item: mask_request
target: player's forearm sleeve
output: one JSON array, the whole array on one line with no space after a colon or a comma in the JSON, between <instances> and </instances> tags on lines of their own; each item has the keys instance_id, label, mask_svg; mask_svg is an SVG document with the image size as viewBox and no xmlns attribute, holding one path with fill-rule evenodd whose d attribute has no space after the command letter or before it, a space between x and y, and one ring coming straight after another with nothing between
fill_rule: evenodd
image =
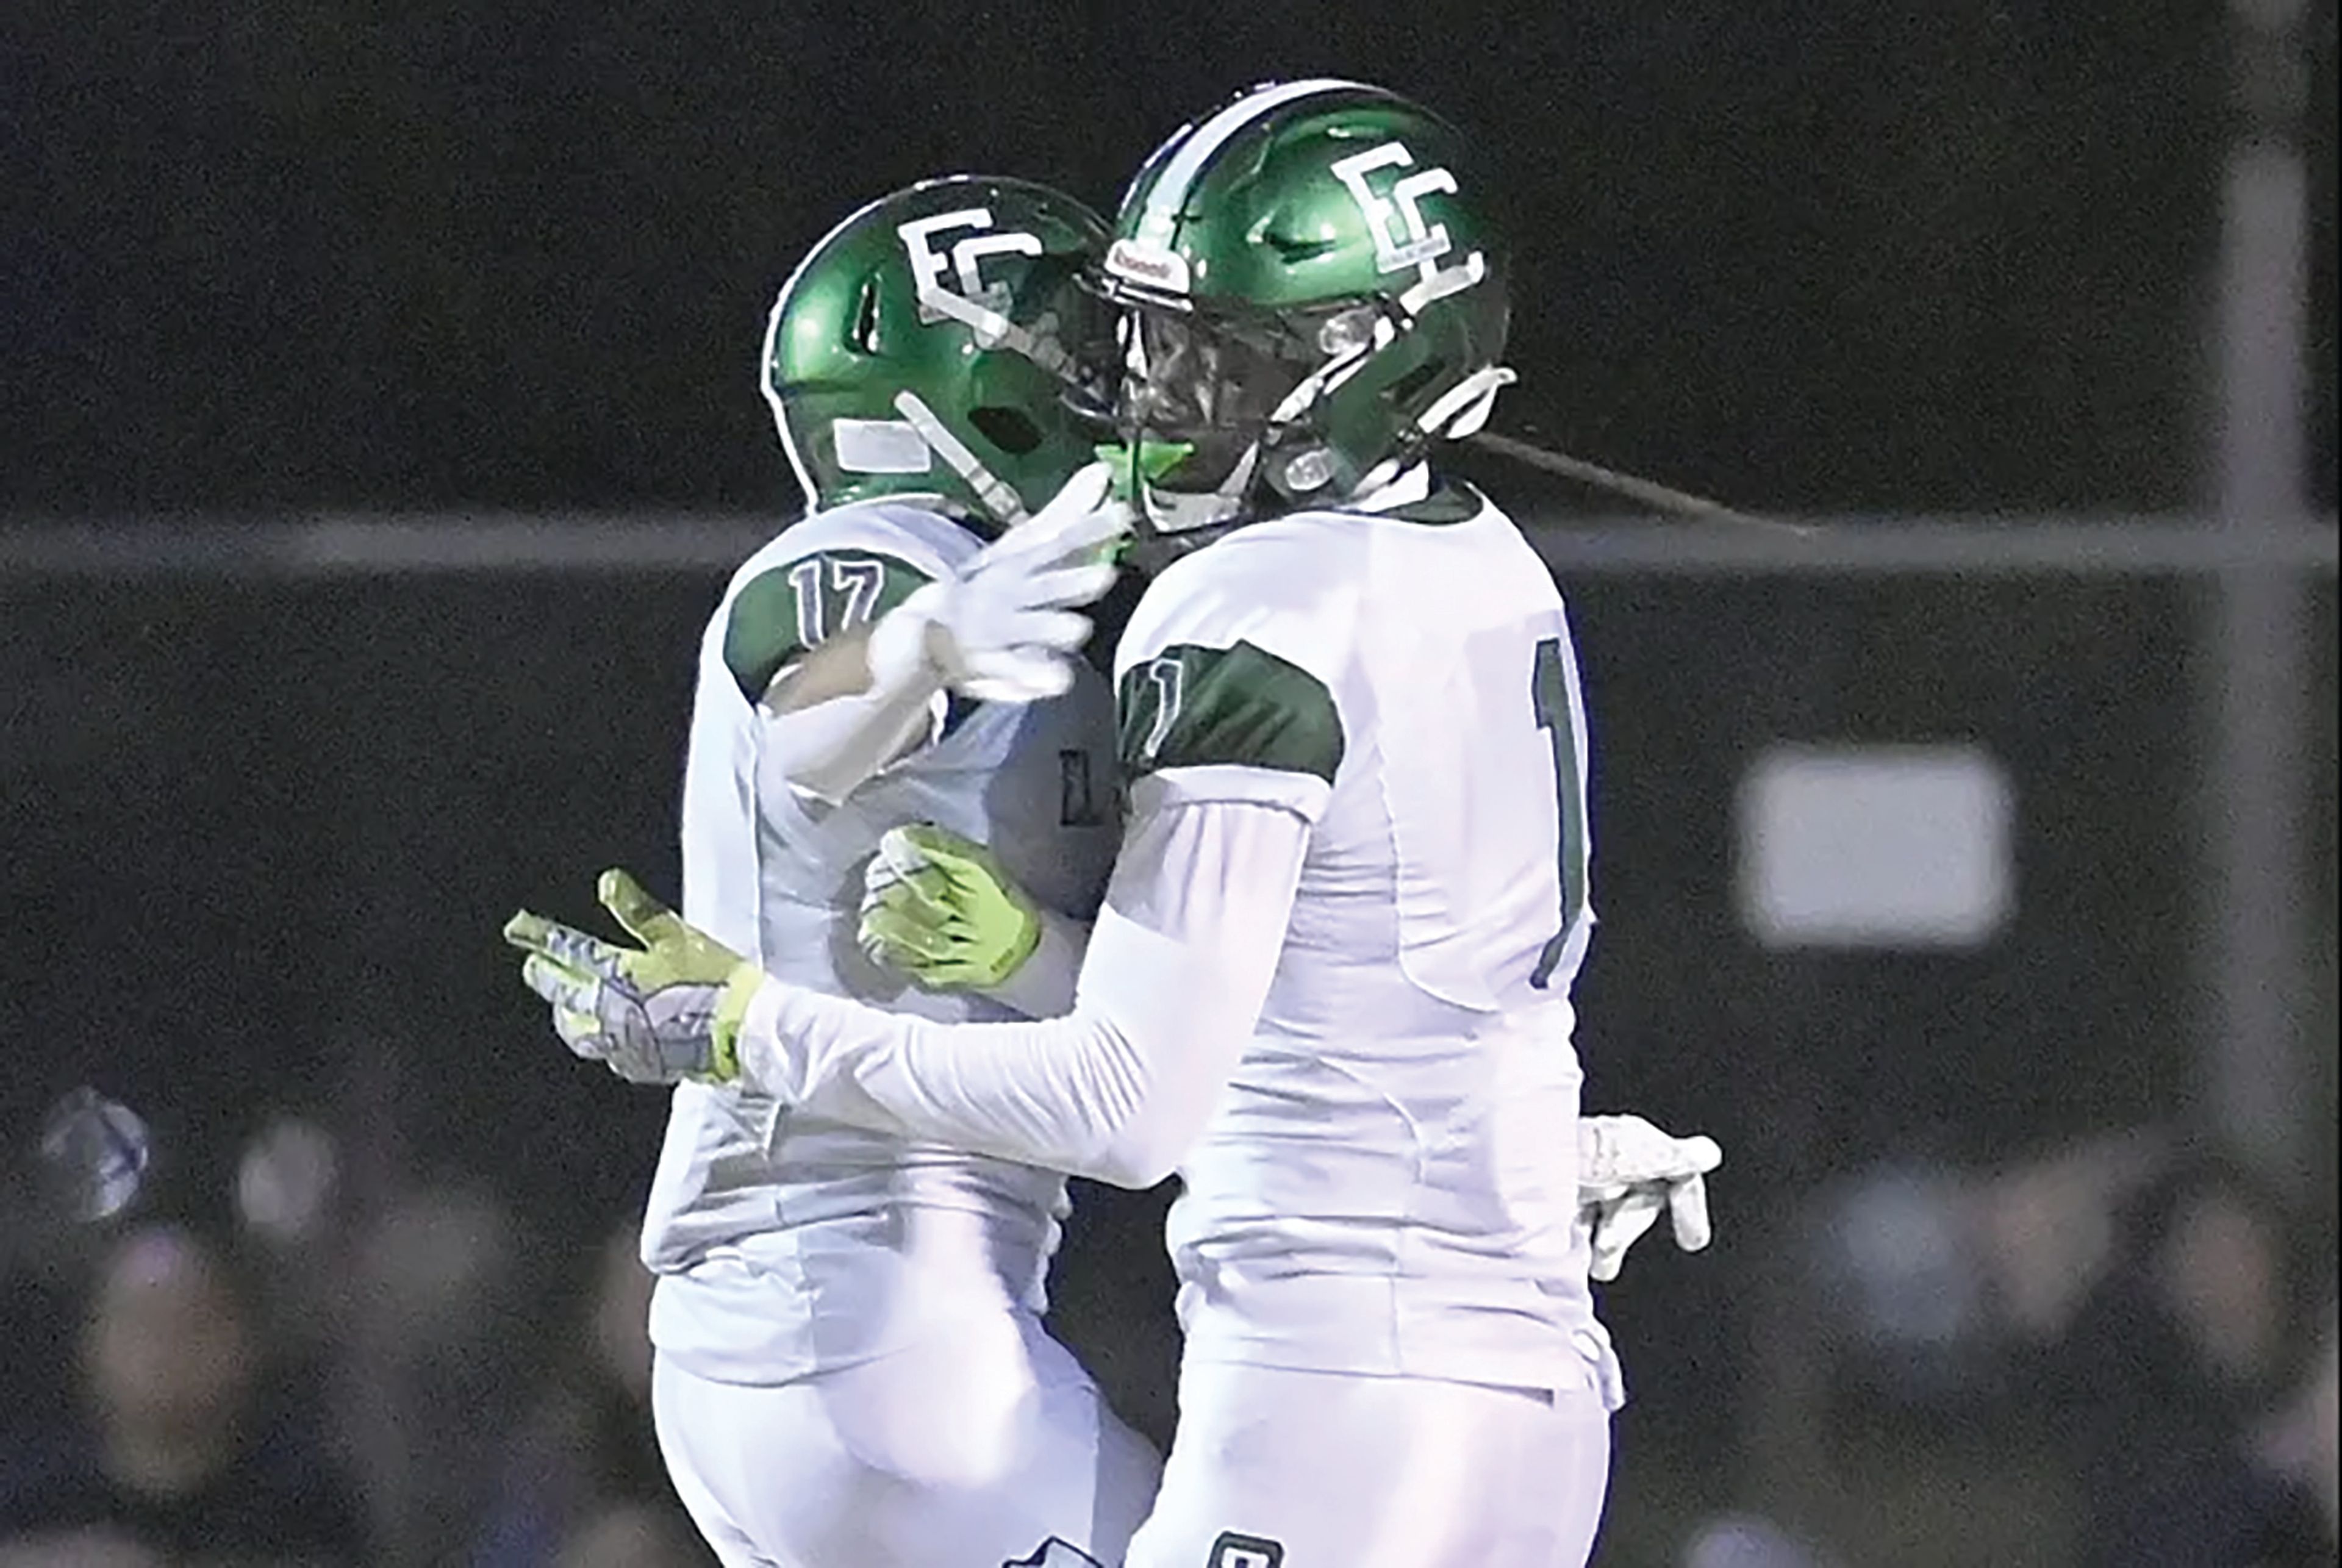
<instances>
[{"instance_id":1,"label":"player's forearm sleeve","mask_svg":"<svg viewBox=\"0 0 2342 1568\"><path fill-rule=\"evenodd\" d=\"M908 603L884 615L865 638L815 649L800 664L783 671L764 701L766 747L790 786L824 802L837 804L877 773L933 739L939 731L946 706L941 677L921 655L926 619L920 606ZM789 701L791 683L836 680L837 674L810 667L840 655L854 664L849 684L860 687L801 704Z\"/></svg>"},{"instance_id":2,"label":"player's forearm sleeve","mask_svg":"<svg viewBox=\"0 0 2342 1568\"><path fill-rule=\"evenodd\" d=\"M1071 1015L1036 1023L941 1024L772 982L750 1004L738 1042L744 1085L822 1117L1137 1188L1168 1175L1199 1133L1252 1034L1275 973L1309 833L1306 821L1281 807L1247 802L1144 805L1143 801L1087 949Z\"/></svg>"},{"instance_id":3,"label":"player's forearm sleeve","mask_svg":"<svg viewBox=\"0 0 2342 1568\"><path fill-rule=\"evenodd\" d=\"M782 776L791 787L832 805L842 802L863 784L933 737L942 701L932 694L870 694L832 698L808 708L766 718L767 753L779 762Z\"/></svg>"}]
</instances>

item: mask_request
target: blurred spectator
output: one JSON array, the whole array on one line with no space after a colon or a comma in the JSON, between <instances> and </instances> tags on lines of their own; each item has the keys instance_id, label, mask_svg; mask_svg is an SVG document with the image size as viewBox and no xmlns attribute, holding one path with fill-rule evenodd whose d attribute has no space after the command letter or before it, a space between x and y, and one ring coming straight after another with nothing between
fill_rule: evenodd
<instances>
[{"instance_id":1,"label":"blurred spectator","mask_svg":"<svg viewBox=\"0 0 2342 1568\"><path fill-rule=\"evenodd\" d=\"M2033 1325L2062 1327L2041 1346L2029 1388L2068 1439L2082 1511L2077 1559L2083 1568L2252 1568L2329 1562L2302 1497L2258 1460L2251 1431L2282 1384L2299 1300L2285 1207L2247 1174L2214 1157L2179 1152L2140 1180L2108 1180L2095 1186L2111 1216L2067 1292L2017 1292L2015 1299L2044 1302L2062 1293L2055 1311L2033 1313ZM2067 1236L2091 1234L2095 1227L2067 1225Z\"/></svg>"},{"instance_id":2,"label":"blurred spectator","mask_svg":"<svg viewBox=\"0 0 2342 1568\"><path fill-rule=\"evenodd\" d=\"M2157 1132L2135 1131L2085 1139L1990 1177L1979 1185L1974 1217L1981 1272L1988 1281L1997 1315L2019 1340L2038 1343L2061 1337L2114 1259L2117 1213L2172 1157L2168 1141Z\"/></svg>"},{"instance_id":3,"label":"blurred spectator","mask_svg":"<svg viewBox=\"0 0 2342 1568\"><path fill-rule=\"evenodd\" d=\"M637 1258L638 1230L630 1222L608 1236L596 1255L594 1273L569 1323L573 1342L516 1443L502 1491L473 1559L475 1568L664 1568L670 1563L691 1568L711 1562L671 1489L656 1436L650 1401L651 1349L646 1324L652 1278Z\"/></svg>"},{"instance_id":4,"label":"blurred spectator","mask_svg":"<svg viewBox=\"0 0 2342 1568\"><path fill-rule=\"evenodd\" d=\"M700 1568L707 1560L691 1523L676 1510L642 1503L630 1503L606 1508L581 1522L565 1541L555 1561L555 1568Z\"/></svg>"},{"instance_id":5,"label":"blurred spectator","mask_svg":"<svg viewBox=\"0 0 2342 1568\"><path fill-rule=\"evenodd\" d=\"M80 1343L81 1409L75 1418L33 1433L0 1460L0 1563L97 1568L355 1564L363 1562L357 1509L310 1435L264 1405L264 1362L252 1308L225 1253L184 1229L147 1224L125 1233L100 1267Z\"/></svg>"},{"instance_id":6,"label":"blurred spectator","mask_svg":"<svg viewBox=\"0 0 2342 1568\"><path fill-rule=\"evenodd\" d=\"M542 1314L528 1308L542 1260L508 1204L476 1182L456 1179L420 1183L380 1200L354 1238L349 1273L352 1297L344 1313L340 1419L366 1482L380 1563L386 1568L443 1568L464 1561L495 1496L533 1368L547 1352Z\"/></svg>"},{"instance_id":7,"label":"blurred spectator","mask_svg":"<svg viewBox=\"0 0 2342 1568\"><path fill-rule=\"evenodd\" d=\"M1696 1531L1684 1549L1680 1568L1832 1568L1823 1554L1764 1518L1736 1513L1710 1521Z\"/></svg>"}]
</instances>

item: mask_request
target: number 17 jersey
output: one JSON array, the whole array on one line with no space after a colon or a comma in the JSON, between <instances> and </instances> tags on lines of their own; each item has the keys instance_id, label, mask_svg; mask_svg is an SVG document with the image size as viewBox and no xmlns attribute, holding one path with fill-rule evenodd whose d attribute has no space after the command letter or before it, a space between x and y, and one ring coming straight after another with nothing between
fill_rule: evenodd
<instances>
[{"instance_id":1,"label":"number 17 jersey","mask_svg":"<svg viewBox=\"0 0 2342 1568\"><path fill-rule=\"evenodd\" d=\"M1275 979L1249 1047L1180 1174L1186 1187L1167 1226L1189 1355L1197 1359L1554 1388L1603 1384L1609 1343L1595 1317L1576 1212L1576 1144L1580 1082L1568 994L1590 936L1584 715L1566 614L1547 570L1507 518L1472 491L1452 489L1386 513L1303 513L1252 524L1174 564L1150 588L1116 653L1122 758L1139 810L1229 800L1276 804L1308 820L1311 833Z\"/></svg>"},{"instance_id":2,"label":"number 17 jersey","mask_svg":"<svg viewBox=\"0 0 2342 1568\"><path fill-rule=\"evenodd\" d=\"M926 504L884 498L814 514L788 528L740 567L703 637L683 810L684 916L792 984L946 1022L1013 1018L1006 1006L977 994L923 991L866 958L856 940L866 870L886 830L926 821L987 844L1037 903L1078 920L1094 912L1116 843L1109 694L1085 665L1066 694L1035 704L966 704L929 740L832 805L799 796L793 763L756 704L779 665L835 634L876 621L925 583L964 569L981 545L975 534ZM927 1332L938 1316L1043 1306L1043 1277L1066 1202L1060 1174L797 1114L740 1088L678 1084L643 1228L643 1260L660 1277L649 1322L660 1354L710 1381L771 1385L888 1355Z\"/></svg>"}]
</instances>

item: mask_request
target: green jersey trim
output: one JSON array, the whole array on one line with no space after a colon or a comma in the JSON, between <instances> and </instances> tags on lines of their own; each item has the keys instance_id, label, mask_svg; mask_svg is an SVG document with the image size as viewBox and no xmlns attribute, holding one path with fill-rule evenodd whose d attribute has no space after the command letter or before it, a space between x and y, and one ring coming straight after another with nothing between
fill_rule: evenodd
<instances>
[{"instance_id":1,"label":"green jersey trim","mask_svg":"<svg viewBox=\"0 0 2342 1568\"><path fill-rule=\"evenodd\" d=\"M1345 740L1336 704L1326 686L1309 672L1246 641L1222 649L1178 643L1130 667L1120 679L1117 703L1120 759L1128 781L1163 769L1217 765L1247 766L1315 775L1331 785L1344 754Z\"/></svg>"},{"instance_id":2,"label":"green jersey trim","mask_svg":"<svg viewBox=\"0 0 2342 1568\"><path fill-rule=\"evenodd\" d=\"M724 661L749 702L759 702L785 666L832 635L869 624L892 610L931 579L925 572L896 556L868 550L840 548L812 553L762 572L738 590L729 609L724 640Z\"/></svg>"},{"instance_id":3,"label":"green jersey trim","mask_svg":"<svg viewBox=\"0 0 2342 1568\"><path fill-rule=\"evenodd\" d=\"M1450 525L1468 522L1481 514L1487 505L1483 496L1469 484L1454 481L1443 482L1425 498L1376 515L1426 525Z\"/></svg>"}]
</instances>

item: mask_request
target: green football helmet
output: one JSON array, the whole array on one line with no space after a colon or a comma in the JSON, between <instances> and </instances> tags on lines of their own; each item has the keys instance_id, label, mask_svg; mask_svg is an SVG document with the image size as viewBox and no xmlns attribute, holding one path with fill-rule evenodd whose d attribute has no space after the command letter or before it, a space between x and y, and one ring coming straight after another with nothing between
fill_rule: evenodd
<instances>
[{"instance_id":1,"label":"green football helmet","mask_svg":"<svg viewBox=\"0 0 2342 1568\"><path fill-rule=\"evenodd\" d=\"M1069 195L1009 177L955 176L926 181L864 205L817 243L783 286L768 320L758 378L790 461L813 506L827 508L883 495L936 495L979 521L1007 527L1038 509L1076 470L1093 460L1110 395L1111 319L1081 280L1106 243L1103 221Z\"/></svg>"},{"instance_id":2,"label":"green football helmet","mask_svg":"<svg viewBox=\"0 0 2342 1568\"><path fill-rule=\"evenodd\" d=\"M1436 441L1477 431L1512 373L1498 366L1509 319L1506 248L1486 210L1486 180L1459 134L1444 120L1386 90L1343 80L1312 80L1257 86L1176 134L1149 158L1126 193L1094 286L1120 307L1124 375L1116 406L1117 433L1145 531L1176 536L1306 505L1338 507L1404 473Z\"/></svg>"}]
</instances>

